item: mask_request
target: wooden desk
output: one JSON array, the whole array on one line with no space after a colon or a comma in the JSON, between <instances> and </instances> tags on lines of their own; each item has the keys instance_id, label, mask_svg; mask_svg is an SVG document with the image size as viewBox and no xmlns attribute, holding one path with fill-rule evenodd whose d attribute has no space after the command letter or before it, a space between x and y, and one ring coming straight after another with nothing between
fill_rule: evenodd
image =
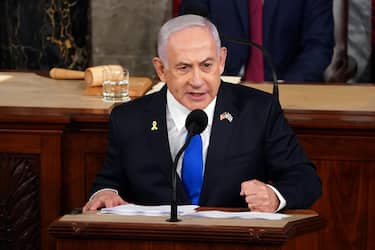
<instances>
[{"instance_id":1,"label":"wooden desk","mask_svg":"<svg viewBox=\"0 0 375 250\"><path fill-rule=\"evenodd\" d=\"M82 95L84 88L83 81L61 81L40 77L34 74L0 73L0 152L13 157L17 160L24 160L28 164L12 164L0 168L0 197L12 197L6 205L0 204L0 208L7 213L0 215L0 241L7 238L6 244L19 243L27 243L17 240L20 233L20 228L28 230L30 238L34 240L33 249L54 249L55 242L47 235L47 227L57 217L83 205L87 199L87 195L96 172L102 165L106 149L108 116L113 104L103 102L100 97ZM280 87L280 98L285 114L310 158L315 162L319 174L323 182L323 195L312 208L328 220L328 225L320 235L317 243L324 249L375 249L375 219L373 213L375 209L375 107L375 86L288 85L283 83ZM39 208L37 213L21 208L11 222L6 215L20 205L19 201L21 197L28 202L22 204ZM14 221L27 217L36 225L40 225L40 231L26 226L13 229ZM20 192L21 196L13 197L14 190L8 187L27 187L25 193ZM32 189L40 200L35 200L25 195ZM252 85L257 88L272 89L269 84ZM33 177L37 178L38 185L26 182ZM25 175L16 175L20 172Z\"/></svg>"},{"instance_id":2,"label":"wooden desk","mask_svg":"<svg viewBox=\"0 0 375 250\"><path fill-rule=\"evenodd\" d=\"M179 249L183 250L194 249L219 249L223 250L242 249L281 249L285 250L292 249L318 249L318 231L322 229L325 223L323 219L316 214L293 214L289 218L275 221L259 220L227 219L214 219L180 216L181 222L175 223L166 222L167 216L156 217L83 214L81 215L65 215L51 225L49 231L57 240L57 249L62 250L75 249L79 250L126 249L146 249L150 250Z\"/></svg>"}]
</instances>

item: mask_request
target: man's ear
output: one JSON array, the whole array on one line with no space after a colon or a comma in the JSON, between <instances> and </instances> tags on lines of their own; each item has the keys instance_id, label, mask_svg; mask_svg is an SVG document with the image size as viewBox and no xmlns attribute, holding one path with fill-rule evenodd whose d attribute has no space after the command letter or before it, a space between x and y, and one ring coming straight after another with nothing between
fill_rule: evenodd
<instances>
[{"instance_id":1,"label":"man's ear","mask_svg":"<svg viewBox=\"0 0 375 250\"><path fill-rule=\"evenodd\" d=\"M158 57L154 57L152 60L152 62L154 66L154 68L161 81L165 82L166 77L165 76L165 67L162 62L160 58Z\"/></svg>"},{"instance_id":2,"label":"man's ear","mask_svg":"<svg viewBox=\"0 0 375 250\"><path fill-rule=\"evenodd\" d=\"M220 73L221 75L224 71L225 65L227 54L227 48L225 47L221 47L220 50Z\"/></svg>"}]
</instances>

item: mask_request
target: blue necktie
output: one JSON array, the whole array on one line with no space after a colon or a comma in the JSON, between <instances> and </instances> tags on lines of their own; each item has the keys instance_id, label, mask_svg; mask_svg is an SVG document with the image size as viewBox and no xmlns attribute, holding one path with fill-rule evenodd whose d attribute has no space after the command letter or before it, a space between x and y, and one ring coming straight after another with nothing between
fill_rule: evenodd
<instances>
[{"instance_id":1,"label":"blue necktie","mask_svg":"<svg viewBox=\"0 0 375 250\"><path fill-rule=\"evenodd\" d=\"M200 193L201 192L202 180L203 179L202 174L203 169L202 140L200 134L193 136L188 146L185 151L182 166L182 180L184 184L186 190L191 200L193 205L198 205Z\"/></svg>"}]
</instances>

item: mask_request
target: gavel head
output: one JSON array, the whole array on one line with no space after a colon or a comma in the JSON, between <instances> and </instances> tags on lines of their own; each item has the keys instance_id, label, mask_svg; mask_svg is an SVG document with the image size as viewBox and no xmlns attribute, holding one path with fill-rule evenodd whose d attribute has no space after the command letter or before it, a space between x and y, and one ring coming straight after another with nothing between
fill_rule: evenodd
<instances>
[{"instance_id":1,"label":"gavel head","mask_svg":"<svg viewBox=\"0 0 375 250\"><path fill-rule=\"evenodd\" d=\"M85 81L88 86L98 86L102 85L105 78L105 72L123 72L124 68L120 65L104 65L100 66L90 67L85 70L84 77ZM109 80L121 80L115 77L123 74L111 74L111 78L112 76L117 79L112 79L112 78Z\"/></svg>"}]
</instances>

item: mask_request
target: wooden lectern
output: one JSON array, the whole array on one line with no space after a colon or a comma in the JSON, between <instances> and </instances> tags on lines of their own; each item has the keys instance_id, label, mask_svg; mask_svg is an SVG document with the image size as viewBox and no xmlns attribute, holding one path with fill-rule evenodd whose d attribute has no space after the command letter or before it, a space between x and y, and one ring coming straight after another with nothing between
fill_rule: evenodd
<instances>
[{"instance_id":1,"label":"wooden lectern","mask_svg":"<svg viewBox=\"0 0 375 250\"><path fill-rule=\"evenodd\" d=\"M0 76L0 154L15 160L0 164L0 176L4 181L0 183L0 202L8 201L0 214L0 249L9 249L16 243L21 247L17 249L55 250L55 241L47 232L48 226L58 217L85 203L97 171L102 168L107 146L109 115L115 103L103 102L97 90L88 94L84 80L55 80L32 73L2 72ZM312 208L327 219L327 227L320 235L318 243L321 249L339 250L344 249L375 249L375 167L375 84L350 85L304 84L290 84L284 83L279 85L280 101L288 121L309 157L315 164L322 183L324 192ZM248 84L249 86L270 92L273 86L269 84ZM20 201L27 205L25 209L20 209ZM19 240L24 236L34 240ZM27 190L20 193L16 190Z\"/></svg>"},{"instance_id":2,"label":"wooden lectern","mask_svg":"<svg viewBox=\"0 0 375 250\"><path fill-rule=\"evenodd\" d=\"M66 215L55 221L49 226L49 233L57 239L57 250L102 250L106 249L117 250L124 249L151 250L158 249L163 250L174 249L185 250L192 249L196 250L205 249L233 250L250 249L264 250L269 249L275 250L300 249L318 249L318 234L325 224L325 220L317 214L311 211L295 211L287 218L280 220L217 219L188 216L181 216L182 222L172 223L165 221L169 216L130 216L89 213L73 215Z\"/></svg>"}]
</instances>

